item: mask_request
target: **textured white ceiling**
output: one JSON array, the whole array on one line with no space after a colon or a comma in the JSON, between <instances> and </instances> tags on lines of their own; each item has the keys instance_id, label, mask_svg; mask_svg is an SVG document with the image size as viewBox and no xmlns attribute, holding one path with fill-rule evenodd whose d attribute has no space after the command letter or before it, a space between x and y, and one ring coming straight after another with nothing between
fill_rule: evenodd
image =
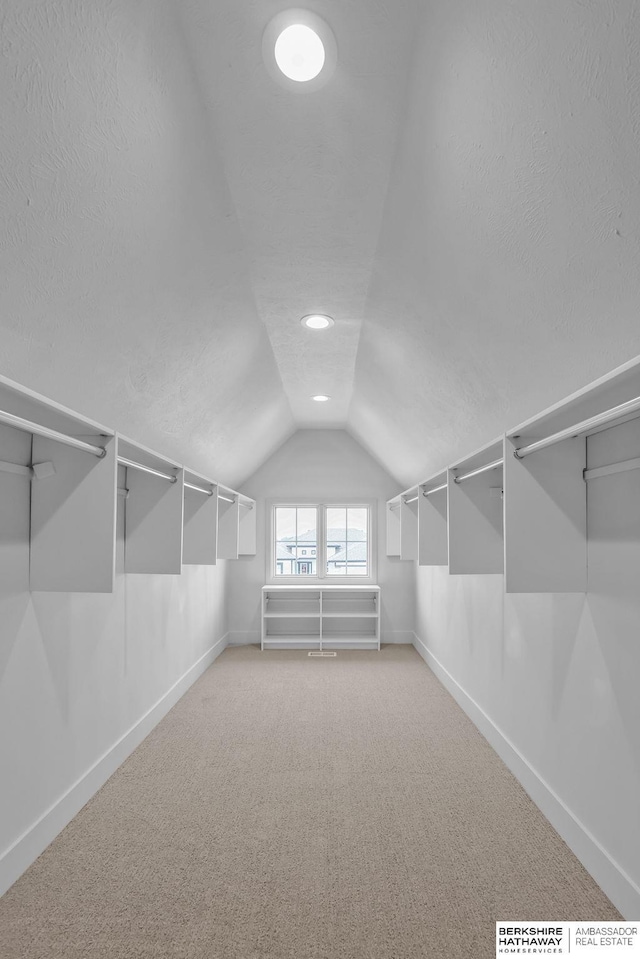
<instances>
[{"instance_id":1,"label":"textured white ceiling","mask_svg":"<svg viewBox=\"0 0 640 959\"><path fill-rule=\"evenodd\" d=\"M239 483L299 426L345 426L406 486L640 351L639 188L640 106L640 23L635 0L429 0L313 0L312 7L334 28L339 62L331 82L311 94L291 93L271 79L261 59L264 26L287 4L266 0L0 0L1 49L0 232L0 372L229 483ZM337 325L325 334L308 333L298 324L302 313L331 312ZM318 391L332 394L331 404L313 404L308 397Z\"/></svg>"},{"instance_id":2,"label":"textured white ceiling","mask_svg":"<svg viewBox=\"0 0 640 959\"><path fill-rule=\"evenodd\" d=\"M316 92L293 92L273 81L266 70L261 51L263 33L273 16L287 6L281 2L236 0L183 0L181 7L210 121L223 155L226 179L242 231L255 304L269 335L284 388L298 426L344 426L348 415L359 338L406 89L409 45L415 21L415 0L327 0L312 5L330 24L338 44L338 65L329 83ZM300 317L311 312L329 313L337 324L327 333L311 333L300 326ZM320 406L309 399L318 392L331 395L331 403Z\"/></svg>"}]
</instances>

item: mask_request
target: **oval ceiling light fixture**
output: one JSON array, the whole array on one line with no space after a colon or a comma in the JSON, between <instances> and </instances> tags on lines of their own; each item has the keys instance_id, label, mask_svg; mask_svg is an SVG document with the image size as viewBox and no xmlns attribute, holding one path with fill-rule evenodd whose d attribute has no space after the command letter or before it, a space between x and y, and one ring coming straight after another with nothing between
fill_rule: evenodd
<instances>
[{"instance_id":1,"label":"oval ceiling light fixture","mask_svg":"<svg viewBox=\"0 0 640 959\"><path fill-rule=\"evenodd\" d=\"M305 327L314 331L326 329L334 325L334 321L332 317L322 314L309 314L301 318L301 324Z\"/></svg>"},{"instance_id":2,"label":"oval ceiling light fixture","mask_svg":"<svg viewBox=\"0 0 640 959\"><path fill-rule=\"evenodd\" d=\"M308 82L319 74L324 64L325 58L324 45L316 32L304 24L293 24L283 30L275 44L274 52L277 65L285 76L297 82Z\"/></svg>"},{"instance_id":3,"label":"oval ceiling light fixture","mask_svg":"<svg viewBox=\"0 0 640 959\"><path fill-rule=\"evenodd\" d=\"M327 395L321 394L317 395L312 396L312 399L317 402L324 402L329 401L331 397Z\"/></svg>"},{"instance_id":4,"label":"oval ceiling light fixture","mask_svg":"<svg viewBox=\"0 0 640 959\"><path fill-rule=\"evenodd\" d=\"M262 46L265 63L272 77L281 85L298 92L315 90L324 85L334 71L337 61L337 48L335 38L329 26L322 18L308 10L292 9L280 13L270 21L264 32Z\"/></svg>"}]
</instances>

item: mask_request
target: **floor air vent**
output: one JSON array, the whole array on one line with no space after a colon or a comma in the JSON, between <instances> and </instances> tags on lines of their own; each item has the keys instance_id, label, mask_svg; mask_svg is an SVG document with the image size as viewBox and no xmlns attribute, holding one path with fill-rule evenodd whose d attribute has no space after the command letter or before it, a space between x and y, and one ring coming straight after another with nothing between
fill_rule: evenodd
<instances>
[{"instance_id":1,"label":"floor air vent","mask_svg":"<svg viewBox=\"0 0 640 959\"><path fill-rule=\"evenodd\" d=\"M336 657L337 653L336 651L309 651L308 654L309 657Z\"/></svg>"}]
</instances>

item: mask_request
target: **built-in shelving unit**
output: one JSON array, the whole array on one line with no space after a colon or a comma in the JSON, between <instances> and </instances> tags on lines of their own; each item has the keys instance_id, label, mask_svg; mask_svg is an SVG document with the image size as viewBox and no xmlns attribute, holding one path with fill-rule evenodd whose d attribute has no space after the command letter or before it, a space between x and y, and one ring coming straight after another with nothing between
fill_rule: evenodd
<instances>
[{"instance_id":1,"label":"built-in shelving unit","mask_svg":"<svg viewBox=\"0 0 640 959\"><path fill-rule=\"evenodd\" d=\"M387 502L386 512L386 551L388 556L398 557L402 560L413 560L418 558L418 492L417 488Z\"/></svg>"},{"instance_id":2,"label":"built-in shelving unit","mask_svg":"<svg viewBox=\"0 0 640 959\"><path fill-rule=\"evenodd\" d=\"M182 562L186 565L215 565L217 561L217 525L218 517L216 484L199 474L185 469L184 476L183 532Z\"/></svg>"},{"instance_id":3,"label":"built-in shelving unit","mask_svg":"<svg viewBox=\"0 0 640 959\"><path fill-rule=\"evenodd\" d=\"M0 422L2 429L2 491L12 491L15 498L2 510L3 528L0 533L4 542L11 542L11 529L21 517L10 515L18 507L30 511L29 574L30 590L37 591L111 592L115 574L116 458L116 441L112 431L0 376Z\"/></svg>"},{"instance_id":4,"label":"built-in shelving unit","mask_svg":"<svg viewBox=\"0 0 640 959\"><path fill-rule=\"evenodd\" d=\"M219 486L217 493L218 536L217 557L221 559L237 559L239 555L239 506L237 494L232 490L226 487Z\"/></svg>"},{"instance_id":5,"label":"built-in shelving unit","mask_svg":"<svg viewBox=\"0 0 640 959\"><path fill-rule=\"evenodd\" d=\"M640 418L640 358L635 359L509 431L500 439L419 484L417 554L419 565L447 565L451 574L504 572L506 592L584 592L587 588L587 486L592 481L640 469L636 430L624 426ZM402 556L402 518L409 516L404 506L415 494L415 486L387 503L388 554ZM606 449L610 449L611 463L601 462ZM628 440L629 456L618 453ZM611 444L600 437L607 431L611 434ZM605 500L594 496L590 507ZM592 443L598 454L589 455ZM413 553L412 544L405 553Z\"/></svg>"},{"instance_id":6,"label":"built-in shelving unit","mask_svg":"<svg viewBox=\"0 0 640 959\"><path fill-rule=\"evenodd\" d=\"M401 496L400 515L400 560L418 560L418 522L419 500L419 490L417 486Z\"/></svg>"},{"instance_id":7,"label":"built-in shelving unit","mask_svg":"<svg viewBox=\"0 0 640 959\"><path fill-rule=\"evenodd\" d=\"M386 505L386 554L391 557L400 556L401 546L401 509L402 505L400 496L388 501Z\"/></svg>"},{"instance_id":8,"label":"built-in shelving unit","mask_svg":"<svg viewBox=\"0 0 640 959\"><path fill-rule=\"evenodd\" d=\"M182 565L183 507L183 471L179 464L160 456L137 443L118 435L118 463L126 468L124 487L129 491L125 501L125 573L139 573L180 574Z\"/></svg>"},{"instance_id":9,"label":"built-in shelving unit","mask_svg":"<svg viewBox=\"0 0 640 959\"><path fill-rule=\"evenodd\" d=\"M256 549L256 506L255 501L227 487L218 486L218 558L237 559L243 555L255 555Z\"/></svg>"},{"instance_id":10,"label":"built-in shelving unit","mask_svg":"<svg viewBox=\"0 0 640 959\"><path fill-rule=\"evenodd\" d=\"M31 591L110 592L114 589L116 546L116 508L124 510L125 548L124 572L181 574L182 564L213 565L217 559L218 484L149 449L10 380L0 376L0 581L4 587L24 588L27 563ZM232 490L234 504L248 519L237 520L233 556L255 552L255 503L249 498ZM24 563L15 562L15 546L24 542Z\"/></svg>"},{"instance_id":11,"label":"built-in shelving unit","mask_svg":"<svg viewBox=\"0 0 640 959\"><path fill-rule=\"evenodd\" d=\"M504 568L503 541L503 515L502 502L503 484L502 471L503 443L498 440L464 460L448 471L447 489L448 503L448 538L449 572L453 574L500 573Z\"/></svg>"},{"instance_id":12,"label":"built-in shelving unit","mask_svg":"<svg viewBox=\"0 0 640 959\"><path fill-rule=\"evenodd\" d=\"M251 555L256 555L256 505L255 501L241 494L238 494L238 505L239 509L238 518L239 527L238 536L238 556Z\"/></svg>"},{"instance_id":13,"label":"built-in shelving unit","mask_svg":"<svg viewBox=\"0 0 640 959\"><path fill-rule=\"evenodd\" d=\"M376 586L264 586L262 592L262 627L261 648L314 648L321 649L356 648L380 649L380 588Z\"/></svg>"},{"instance_id":14,"label":"built-in shelving unit","mask_svg":"<svg viewBox=\"0 0 640 959\"><path fill-rule=\"evenodd\" d=\"M585 592L587 582L587 535L586 484L582 476L586 463L586 438L579 435L520 460L513 455L521 440L505 436L504 474L505 492L505 588L507 592Z\"/></svg>"},{"instance_id":15,"label":"built-in shelving unit","mask_svg":"<svg viewBox=\"0 0 640 959\"><path fill-rule=\"evenodd\" d=\"M447 519L448 497L447 491L448 485L446 471L433 478L428 484L424 484L419 487L420 493L418 500L418 564L422 566L448 566L448 526Z\"/></svg>"}]
</instances>

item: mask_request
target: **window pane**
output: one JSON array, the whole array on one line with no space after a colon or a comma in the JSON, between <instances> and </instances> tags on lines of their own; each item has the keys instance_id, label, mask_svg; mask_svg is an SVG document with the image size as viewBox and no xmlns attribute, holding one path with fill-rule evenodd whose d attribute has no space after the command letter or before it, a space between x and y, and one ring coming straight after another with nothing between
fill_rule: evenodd
<instances>
[{"instance_id":1,"label":"window pane","mask_svg":"<svg viewBox=\"0 0 640 959\"><path fill-rule=\"evenodd\" d=\"M349 533L347 537L349 541L366 541L367 537L368 521L368 509L364 508L348 508L348 525Z\"/></svg>"},{"instance_id":2,"label":"window pane","mask_svg":"<svg viewBox=\"0 0 640 959\"><path fill-rule=\"evenodd\" d=\"M276 507L276 521L275 525L276 533L276 540L279 541L285 539L295 539L296 535L296 509L287 507Z\"/></svg>"},{"instance_id":3,"label":"window pane","mask_svg":"<svg viewBox=\"0 0 640 959\"><path fill-rule=\"evenodd\" d=\"M367 545L366 541L355 542L347 545L346 575L368 575L367 560Z\"/></svg>"},{"instance_id":4,"label":"window pane","mask_svg":"<svg viewBox=\"0 0 640 959\"><path fill-rule=\"evenodd\" d=\"M276 576L315 576L317 572L316 567L317 535L316 524L317 512L315 507L275 507L275 526L276 534L274 567Z\"/></svg>"},{"instance_id":5,"label":"window pane","mask_svg":"<svg viewBox=\"0 0 640 959\"><path fill-rule=\"evenodd\" d=\"M318 542L318 508L311 506L275 507L275 535L273 566L276 577L315 577L319 575L335 578L346 577L369 577L368 548L369 509L365 507L334 506L325 508L324 525L326 540L323 544ZM316 565L324 547L326 551L324 572Z\"/></svg>"},{"instance_id":6,"label":"window pane","mask_svg":"<svg viewBox=\"0 0 640 959\"><path fill-rule=\"evenodd\" d=\"M331 543L327 542L327 575L346 575L346 565L347 545L346 541L340 542L332 539Z\"/></svg>"},{"instance_id":7,"label":"window pane","mask_svg":"<svg viewBox=\"0 0 640 959\"><path fill-rule=\"evenodd\" d=\"M346 529L347 512L346 508L327 508L326 513L326 520L327 542L329 544L333 540L345 542L347 538Z\"/></svg>"},{"instance_id":8,"label":"window pane","mask_svg":"<svg viewBox=\"0 0 640 959\"><path fill-rule=\"evenodd\" d=\"M305 541L315 546L317 538L316 524L317 512L315 508L303 507L305 508L297 508L297 538L299 542Z\"/></svg>"}]
</instances>

